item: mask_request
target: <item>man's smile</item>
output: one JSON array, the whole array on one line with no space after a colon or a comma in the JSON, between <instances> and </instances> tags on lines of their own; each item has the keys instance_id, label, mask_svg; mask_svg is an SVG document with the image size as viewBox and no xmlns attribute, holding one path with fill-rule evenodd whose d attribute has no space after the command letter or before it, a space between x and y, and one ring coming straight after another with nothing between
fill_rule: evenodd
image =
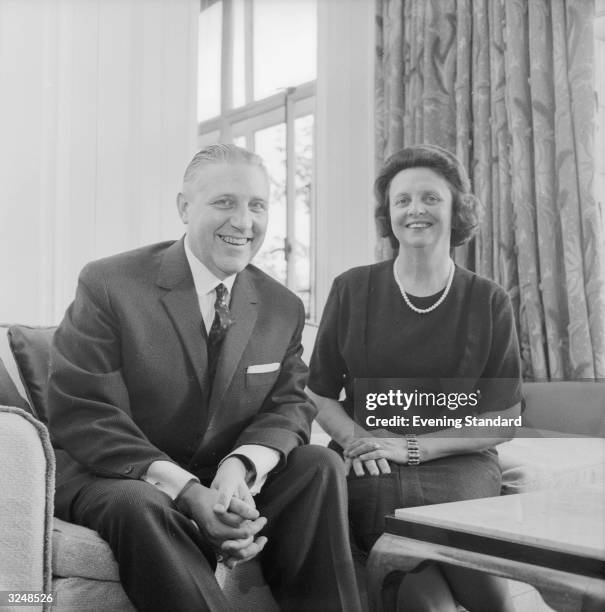
<instances>
[{"instance_id":1,"label":"man's smile","mask_svg":"<svg viewBox=\"0 0 605 612\"><path fill-rule=\"evenodd\" d=\"M224 242L230 245L237 246L244 246L253 240L251 238L243 237L226 235L218 234L218 237Z\"/></svg>"}]
</instances>

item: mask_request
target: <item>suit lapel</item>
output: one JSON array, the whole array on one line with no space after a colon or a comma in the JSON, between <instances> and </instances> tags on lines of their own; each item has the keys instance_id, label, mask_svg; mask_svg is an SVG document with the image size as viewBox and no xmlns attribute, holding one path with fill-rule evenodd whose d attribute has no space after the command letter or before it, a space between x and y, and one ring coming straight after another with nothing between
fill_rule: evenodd
<instances>
[{"instance_id":1,"label":"suit lapel","mask_svg":"<svg viewBox=\"0 0 605 612\"><path fill-rule=\"evenodd\" d=\"M170 291L160 298L177 332L194 369L199 384L204 395L207 391L208 386L207 375L207 354L205 337L203 333L203 323L198 300L191 273L184 250L183 240L181 239L168 248L162 261L158 277L157 284Z\"/></svg>"},{"instance_id":2,"label":"suit lapel","mask_svg":"<svg viewBox=\"0 0 605 612\"><path fill-rule=\"evenodd\" d=\"M258 313L258 294L250 278L249 272L245 270L238 274L233 289L233 294L230 307L235 323L228 331L223 343L212 388L212 392L209 405L210 415L214 414L220 403L233 377L238 364L251 337L256 321Z\"/></svg>"}]
</instances>

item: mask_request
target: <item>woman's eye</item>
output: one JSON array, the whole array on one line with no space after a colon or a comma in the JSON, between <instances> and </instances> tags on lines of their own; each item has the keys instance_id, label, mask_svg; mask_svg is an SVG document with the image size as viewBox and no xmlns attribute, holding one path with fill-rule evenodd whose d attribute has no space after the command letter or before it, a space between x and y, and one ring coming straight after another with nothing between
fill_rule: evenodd
<instances>
[{"instance_id":1,"label":"woman's eye","mask_svg":"<svg viewBox=\"0 0 605 612\"><path fill-rule=\"evenodd\" d=\"M439 197L433 194L430 194L425 197L425 201L431 204L434 204L439 202L440 201Z\"/></svg>"},{"instance_id":2,"label":"woman's eye","mask_svg":"<svg viewBox=\"0 0 605 612\"><path fill-rule=\"evenodd\" d=\"M395 206L401 207L406 205L409 204L409 198L407 197L400 197L395 200Z\"/></svg>"}]
</instances>

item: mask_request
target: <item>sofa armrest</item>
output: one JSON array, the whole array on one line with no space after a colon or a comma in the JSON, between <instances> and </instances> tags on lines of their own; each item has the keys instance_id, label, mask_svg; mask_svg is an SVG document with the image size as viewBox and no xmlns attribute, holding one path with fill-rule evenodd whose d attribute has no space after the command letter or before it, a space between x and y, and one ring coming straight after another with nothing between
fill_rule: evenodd
<instances>
[{"instance_id":1,"label":"sofa armrest","mask_svg":"<svg viewBox=\"0 0 605 612\"><path fill-rule=\"evenodd\" d=\"M0 406L0 541L0 590L23 590L51 592L52 575L51 564L51 544L54 486L54 455L46 427L20 408Z\"/></svg>"}]
</instances>

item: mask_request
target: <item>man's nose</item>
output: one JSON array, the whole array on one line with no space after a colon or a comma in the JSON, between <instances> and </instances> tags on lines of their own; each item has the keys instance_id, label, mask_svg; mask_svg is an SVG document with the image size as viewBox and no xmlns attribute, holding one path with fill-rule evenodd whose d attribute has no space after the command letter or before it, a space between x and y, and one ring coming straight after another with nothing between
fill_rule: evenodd
<instances>
[{"instance_id":1,"label":"man's nose","mask_svg":"<svg viewBox=\"0 0 605 612\"><path fill-rule=\"evenodd\" d=\"M233 227L242 231L251 229L252 225L252 216L247 204L242 204L237 206L233 211L230 221Z\"/></svg>"}]
</instances>

